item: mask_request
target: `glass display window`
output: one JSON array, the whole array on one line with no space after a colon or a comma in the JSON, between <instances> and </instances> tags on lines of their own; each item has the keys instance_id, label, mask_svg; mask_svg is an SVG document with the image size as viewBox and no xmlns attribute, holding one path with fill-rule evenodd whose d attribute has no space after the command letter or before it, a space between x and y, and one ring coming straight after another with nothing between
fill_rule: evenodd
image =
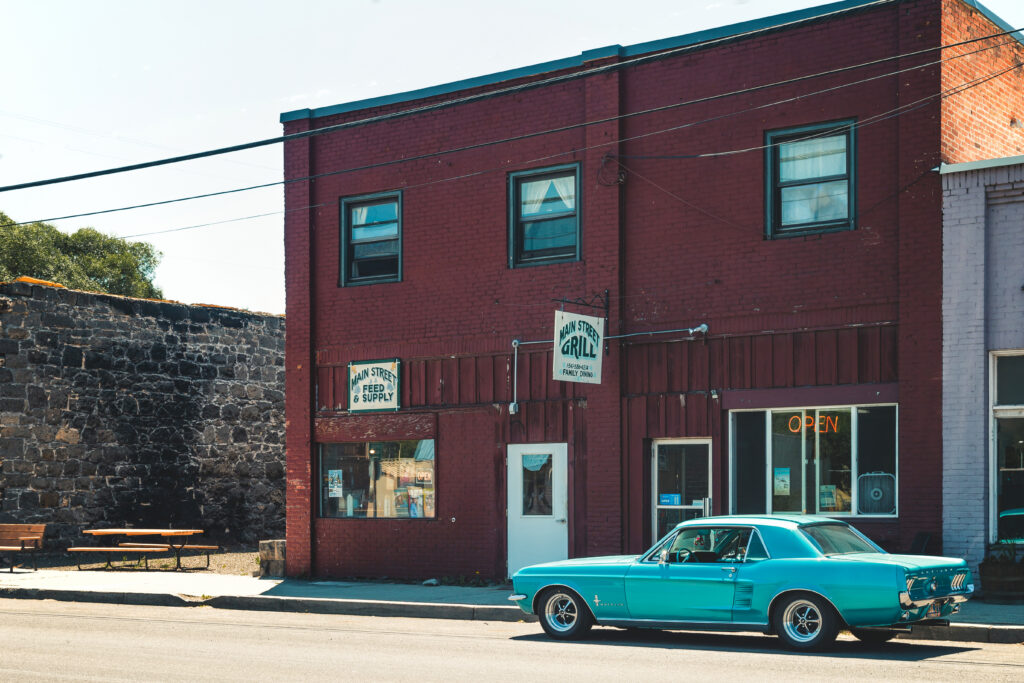
<instances>
[{"instance_id":1,"label":"glass display window","mask_svg":"<svg viewBox=\"0 0 1024 683\"><path fill-rule=\"evenodd\" d=\"M838 516L895 516L897 512L897 429L895 405L865 405L740 411L731 412L732 476L732 510L740 514L784 513Z\"/></svg>"},{"instance_id":2,"label":"glass display window","mask_svg":"<svg viewBox=\"0 0 1024 683\"><path fill-rule=\"evenodd\" d=\"M327 518L434 518L436 513L435 461L434 440L414 440L319 444L320 516Z\"/></svg>"}]
</instances>

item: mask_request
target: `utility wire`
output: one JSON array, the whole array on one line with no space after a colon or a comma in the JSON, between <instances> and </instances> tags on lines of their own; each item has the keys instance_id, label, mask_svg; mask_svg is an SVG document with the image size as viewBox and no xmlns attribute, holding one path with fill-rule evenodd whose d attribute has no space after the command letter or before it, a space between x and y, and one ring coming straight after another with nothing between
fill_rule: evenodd
<instances>
[{"instance_id":1,"label":"utility wire","mask_svg":"<svg viewBox=\"0 0 1024 683\"><path fill-rule=\"evenodd\" d=\"M616 70L708 47L726 41L733 41L767 30L760 29L733 35L601 66L453 99L334 125L241 144L172 157L96 171L5 186L0 186L0 193L10 191L63 183L155 167L251 149L320 135L344 129L376 122L384 121L521 91ZM1019 32L1020 28L946 46L938 46L903 55L908 56ZM813 20L820 20L845 10L841 10L834 13L802 19L771 27L772 31ZM837 73L854 67L844 67L830 73ZM875 4L885 4L893 0L878 0ZM893 56L875 62L887 61L901 56Z\"/></svg>"},{"instance_id":2,"label":"utility wire","mask_svg":"<svg viewBox=\"0 0 1024 683\"><path fill-rule=\"evenodd\" d=\"M614 121L620 119L648 114L794 83L800 81L873 65L901 57L917 55L938 49L946 49L1006 34L1000 33L982 38L919 51L762 85L623 114L611 117L484 142L397 159L389 160L301 177L237 188L115 208L19 222L13 225L24 225L39 222L48 222L78 218L163 205L272 187L278 185L309 181L325 177L373 169L400 163L405 163L482 148ZM948 57L781 100L768 103L646 134L651 135L701 124L817 95L924 68L998 48L1015 41L1011 40ZM640 158L695 158L700 155L644 156ZM643 135L601 144L609 144L637 139ZM620 158L638 158L635 154Z\"/></svg>"},{"instance_id":3,"label":"utility wire","mask_svg":"<svg viewBox=\"0 0 1024 683\"><path fill-rule=\"evenodd\" d=\"M936 98L943 99L955 95L999 77L1024 65L1017 64L962 83L947 90L932 94L918 100L872 116L848 126L841 127L855 129L893 118L923 107ZM130 238L177 232L208 227L273 215L284 214L333 206L336 202L331 201L226 220L124 236ZM526 164L537 163L558 157L655 134L679 129L679 127L672 128L622 139L604 142L584 148L567 150L519 163ZM503 165L459 175L436 179L416 184L406 185L399 189L407 190L506 170L507 166ZM609 155L620 166L678 200L712 217L735 227L741 227L734 223L700 208L627 168L613 156ZM772 144L727 151L719 153L706 153L701 157L712 157L718 155L728 155L765 149L781 143Z\"/></svg>"},{"instance_id":4,"label":"utility wire","mask_svg":"<svg viewBox=\"0 0 1024 683\"><path fill-rule=\"evenodd\" d=\"M944 99L960 93L994 79L1024 65L1018 64L963 83L939 94L930 96L850 125L846 125L807 137L798 140L804 140L847 128L854 129L881 122L910 112L923 107L935 98ZM611 157L621 168L683 204L737 229L745 229L745 227L710 212L696 205L623 164L619 159L624 157ZM927 169L897 191L877 202L856 215L862 216L874 210L884 203L904 192L930 173L933 169ZM745 152L761 150L784 143L773 143L773 144L715 153L685 157L668 157L672 158L695 158L737 154ZM635 156L630 158L652 158L652 157Z\"/></svg>"}]
</instances>

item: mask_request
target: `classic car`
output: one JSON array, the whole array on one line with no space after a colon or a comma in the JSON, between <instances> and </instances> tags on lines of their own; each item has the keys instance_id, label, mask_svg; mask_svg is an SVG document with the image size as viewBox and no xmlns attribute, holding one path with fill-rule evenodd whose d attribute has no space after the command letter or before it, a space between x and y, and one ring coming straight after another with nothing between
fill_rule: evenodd
<instances>
[{"instance_id":1,"label":"classic car","mask_svg":"<svg viewBox=\"0 0 1024 683\"><path fill-rule=\"evenodd\" d=\"M776 635L790 648L808 650L830 646L840 629L849 629L858 640L881 644L915 624L944 623L973 592L973 578L964 560L944 557L889 554L845 522L825 517L788 516L728 516L700 518L682 522L644 554L576 559L528 566L514 573L511 599L526 613L537 614L544 631L555 639L581 638L594 624L630 628L755 631Z\"/></svg>"}]
</instances>

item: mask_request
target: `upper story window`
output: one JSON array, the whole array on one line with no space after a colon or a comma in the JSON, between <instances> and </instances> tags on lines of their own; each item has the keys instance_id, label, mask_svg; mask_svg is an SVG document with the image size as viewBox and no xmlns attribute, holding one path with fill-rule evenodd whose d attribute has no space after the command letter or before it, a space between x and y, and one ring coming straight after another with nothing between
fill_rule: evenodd
<instances>
[{"instance_id":1,"label":"upper story window","mask_svg":"<svg viewBox=\"0 0 1024 683\"><path fill-rule=\"evenodd\" d=\"M788 235L852 229L855 203L854 162L854 131L852 120L770 132L766 134L766 231L769 239Z\"/></svg>"},{"instance_id":2,"label":"upper story window","mask_svg":"<svg viewBox=\"0 0 1024 683\"><path fill-rule=\"evenodd\" d=\"M341 253L341 286L401 281L401 194L390 193L344 199L341 203L342 224Z\"/></svg>"},{"instance_id":3,"label":"upper story window","mask_svg":"<svg viewBox=\"0 0 1024 683\"><path fill-rule=\"evenodd\" d=\"M578 166L574 164L525 172L513 173L510 177L510 267L579 260Z\"/></svg>"}]
</instances>

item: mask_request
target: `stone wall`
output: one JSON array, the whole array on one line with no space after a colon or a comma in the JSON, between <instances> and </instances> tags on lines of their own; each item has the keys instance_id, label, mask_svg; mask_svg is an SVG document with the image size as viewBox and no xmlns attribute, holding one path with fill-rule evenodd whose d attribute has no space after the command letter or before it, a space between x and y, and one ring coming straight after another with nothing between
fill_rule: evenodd
<instances>
[{"instance_id":1,"label":"stone wall","mask_svg":"<svg viewBox=\"0 0 1024 683\"><path fill-rule=\"evenodd\" d=\"M207 536L222 543L254 543L261 538L281 537L284 532L284 318L229 309L133 299L16 282L0 284L0 522L47 522L55 525L51 535L61 541L77 538L82 527L131 525L206 529Z\"/></svg>"}]
</instances>

